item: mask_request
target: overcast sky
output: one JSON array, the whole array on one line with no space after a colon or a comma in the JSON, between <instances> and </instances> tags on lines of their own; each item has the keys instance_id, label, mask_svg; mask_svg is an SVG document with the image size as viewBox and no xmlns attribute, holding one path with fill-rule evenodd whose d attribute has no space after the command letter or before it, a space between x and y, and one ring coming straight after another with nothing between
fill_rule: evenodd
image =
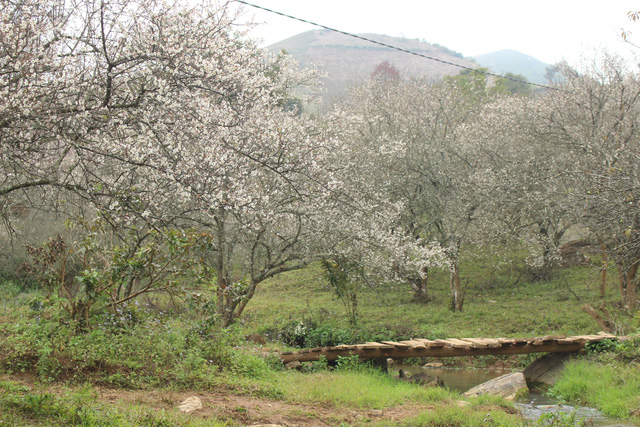
<instances>
[{"instance_id":1,"label":"overcast sky","mask_svg":"<svg viewBox=\"0 0 640 427\"><path fill-rule=\"evenodd\" d=\"M505 49L515 49L547 63L555 63L564 59L575 65L584 56L593 58L595 52L604 48L630 58L640 51L621 41L621 28L633 32L631 40L640 46L640 23L629 22L627 12L640 9L638 0L539 0L535 1L499 0L387 0L247 0L248 2L352 33L372 33L418 39L442 45L468 56L473 56ZM317 27L243 5L245 11L244 18L263 23L252 32L254 37L264 40L265 46Z\"/></svg>"}]
</instances>

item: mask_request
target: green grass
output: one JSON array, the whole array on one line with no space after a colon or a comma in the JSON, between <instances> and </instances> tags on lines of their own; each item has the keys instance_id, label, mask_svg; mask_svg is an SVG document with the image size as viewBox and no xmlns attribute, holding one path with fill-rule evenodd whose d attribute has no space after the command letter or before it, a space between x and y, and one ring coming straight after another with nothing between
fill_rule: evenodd
<instances>
[{"instance_id":1,"label":"green grass","mask_svg":"<svg viewBox=\"0 0 640 427\"><path fill-rule=\"evenodd\" d=\"M410 427L417 426L448 427L477 426L486 425L512 427L522 425L520 421L516 416L507 414L501 410L479 411L471 408L449 407L445 407L423 412L417 416L404 420L389 422L385 421L371 424L373 426L405 426Z\"/></svg>"},{"instance_id":2,"label":"green grass","mask_svg":"<svg viewBox=\"0 0 640 427\"><path fill-rule=\"evenodd\" d=\"M390 410L404 407L415 408L393 424L371 418L362 421L374 425L480 425L489 417L495 425L515 425L511 407L500 400L475 399L468 407L458 407L459 395L440 388L426 389L396 380L365 368L346 365L330 372L321 362L304 368L306 373L284 370L274 357L263 358L260 346L245 343L243 335L259 332L269 339L268 347L283 346L277 341L312 346L366 341L458 337L522 337L557 334L569 335L598 332L597 324L579 308L586 302L599 302L597 277L590 266L557 270L545 280L533 280L516 259L512 265L494 254L478 253L464 260L461 270L466 293L464 312L449 312L448 273L434 270L430 276L431 301L425 305L415 302L408 286L388 285L362 289L359 295L359 321L356 328L348 324L343 307L325 281L319 264L279 275L261 285L240 323L222 331L212 315L191 302L157 297L130 304L120 312L93 317L88 331L80 334L68 323L54 298L46 298L36 290L26 290L10 281L0 287L0 371L10 375L30 374L43 388L26 390L12 383L0 384L0 421L7 425L70 425L81 421L86 425L183 425L179 414L151 412L136 405L105 406L88 391L53 394L46 388L63 384L77 386L83 383L124 389L223 390L236 394L289 402L308 412L304 405L317 405L336 409L336 425L342 422L340 411ZM635 344L610 345L616 353L581 367L573 367L553 391L569 401L596 406L612 417L629 417L638 411L638 366L639 352ZM612 309L617 321L631 332L638 330L638 317ZM611 308L619 297L612 282L607 301ZM522 365L535 356L521 356Z\"/></svg>"},{"instance_id":3,"label":"green grass","mask_svg":"<svg viewBox=\"0 0 640 427\"><path fill-rule=\"evenodd\" d=\"M604 364L586 360L580 360L569 364L561 378L551 391L553 395L559 398L585 406L596 407L608 416L618 418L640 417L640 378L637 365L617 361Z\"/></svg>"},{"instance_id":4,"label":"green grass","mask_svg":"<svg viewBox=\"0 0 640 427\"><path fill-rule=\"evenodd\" d=\"M317 334L331 335L331 330L336 331L338 341L351 341L385 339L468 337L525 337L556 334L573 335L599 332L598 325L580 308L584 303L599 304L597 269L585 266L557 270L546 280L531 280L531 275L518 266L522 259L509 263L492 254L472 256L462 263L461 272L466 293L463 313L449 311L449 278L446 272L434 270L429 278L431 301L426 304L416 303L408 285L384 285L374 289L363 287L359 295L359 319L357 328L350 327L345 316L345 311L324 279L319 265L313 264L304 270L284 273L262 284L247 309L244 326L247 331L263 333L274 340L283 339L300 323L312 334L314 329L323 327L327 330ZM628 314L614 311L615 317L631 331L638 329L638 321ZM607 300L610 306L620 298L615 283L611 281ZM322 338L312 336L307 345L322 344ZM608 277L616 277L612 270Z\"/></svg>"},{"instance_id":5,"label":"green grass","mask_svg":"<svg viewBox=\"0 0 640 427\"><path fill-rule=\"evenodd\" d=\"M287 390L285 397L289 400L296 402L310 402L328 404L338 407L381 409L405 404L411 402L415 403L442 402L451 401L459 397L454 393L450 392L443 388L425 388L399 381L386 374L367 370L347 370L340 372L320 372L305 374L294 372L288 372L281 375L278 381L282 389Z\"/></svg>"}]
</instances>

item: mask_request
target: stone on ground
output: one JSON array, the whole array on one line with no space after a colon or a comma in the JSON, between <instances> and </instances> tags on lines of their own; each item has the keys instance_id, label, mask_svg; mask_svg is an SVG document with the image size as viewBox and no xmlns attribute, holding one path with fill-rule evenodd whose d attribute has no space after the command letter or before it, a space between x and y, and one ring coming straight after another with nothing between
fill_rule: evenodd
<instances>
[{"instance_id":1,"label":"stone on ground","mask_svg":"<svg viewBox=\"0 0 640 427\"><path fill-rule=\"evenodd\" d=\"M527 384L523 373L518 372L504 375L474 387L464 393L464 396L469 397L474 397L482 395L488 395L501 396L507 399L511 400L515 399L517 395L528 392Z\"/></svg>"},{"instance_id":2,"label":"stone on ground","mask_svg":"<svg viewBox=\"0 0 640 427\"><path fill-rule=\"evenodd\" d=\"M202 402L200 398L196 396L193 396L188 398L180 404L179 409L181 412L188 413L204 408Z\"/></svg>"}]
</instances>

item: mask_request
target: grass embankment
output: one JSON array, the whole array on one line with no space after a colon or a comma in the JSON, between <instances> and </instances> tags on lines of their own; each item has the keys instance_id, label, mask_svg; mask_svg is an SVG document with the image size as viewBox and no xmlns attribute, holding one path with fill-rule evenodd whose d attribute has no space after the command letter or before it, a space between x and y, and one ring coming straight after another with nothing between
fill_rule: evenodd
<instances>
[{"instance_id":1,"label":"grass embankment","mask_svg":"<svg viewBox=\"0 0 640 427\"><path fill-rule=\"evenodd\" d=\"M632 417L640 422L640 337L622 342L604 342L596 344L588 357L570 363L560 379L550 392L554 396L561 400L578 403L583 406L599 408L605 415L615 418L628 418Z\"/></svg>"},{"instance_id":2,"label":"grass embankment","mask_svg":"<svg viewBox=\"0 0 640 427\"><path fill-rule=\"evenodd\" d=\"M263 357L264 348L244 341L243 335L258 332L273 340L283 339L290 344L316 345L382 339L519 336L596 333L595 323L579 309L582 303L596 301L598 296L592 268L578 267L559 271L548 280L536 281L504 264L493 268L491 258L476 258L463 264L467 293L463 313L451 313L448 309L447 276L436 272L430 277L432 301L425 305L414 302L408 287L364 289L360 294L358 327L348 326L342 305L325 284L320 267L313 265L302 271L286 273L263 285L250 305L244 322L222 331L207 308L197 300L143 299L114 313L92 318L89 330L80 333L67 323L54 298L46 298L37 291L24 292L17 285L5 282L0 290L0 367L6 376L0 384L0 422L9 425L241 425L258 422L293 423L308 425L481 425L488 416L495 425L526 425L503 400L487 398L473 399L462 405L460 394L442 389L423 389L344 361L336 370L328 370L323 363L310 364L303 372L284 370L274 357ZM639 406L637 384L628 378L638 378L639 369L633 360L633 344L626 349L615 345L612 353L570 368L567 377L554 390L557 396L603 408L610 415L625 418L635 414ZM177 405L189 395L200 395L206 408L193 414L178 414ZM617 312L617 320L631 331L637 330L637 319ZM622 394L598 392L607 388L619 390L623 380L626 385ZM603 369L600 382L589 379ZM518 360L524 364L531 356L523 356ZM610 303L618 297L612 292ZM579 380L589 384L578 387ZM283 344L269 343L266 348ZM613 404L610 396L619 396Z\"/></svg>"},{"instance_id":3,"label":"grass embankment","mask_svg":"<svg viewBox=\"0 0 640 427\"><path fill-rule=\"evenodd\" d=\"M476 256L462 264L461 273L466 292L463 312L452 312L449 308L449 278L446 272L434 271L429 277L431 301L426 305L415 301L409 286L366 288L359 293L359 315L357 328L349 327L345 317L345 310L324 279L320 266L315 264L305 270L284 273L260 287L247 310L245 324L246 331L260 332L270 337L309 346L348 341L405 339L411 337L432 339L454 337L525 337L556 334L573 335L598 332L598 328L594 321L580 309L582 305L599 301L599 277L594 267L582 266L558 270L544 280L537 280L535 271L518 269L523 260L505 263L491 256L482 257ZM616 316L632 330L638 323L625 313L617 312ZM606 302L612 307L619 298L612 282Z\"/></svg>"}]
</instances>

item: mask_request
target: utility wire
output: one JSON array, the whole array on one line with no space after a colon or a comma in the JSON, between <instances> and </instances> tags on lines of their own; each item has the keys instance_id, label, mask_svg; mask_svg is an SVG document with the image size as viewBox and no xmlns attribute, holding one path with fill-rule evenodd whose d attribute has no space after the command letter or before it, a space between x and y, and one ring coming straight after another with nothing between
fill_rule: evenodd
<instances>
[{"instance_id":1,"label":"utility wire","mask_svg":"<svg viewBox=\"0 0 640 427\"><path fill-rule=\"evenodd\" d=\"M311 21L300 18L284 13L280 12L242 0L234 0L237 2L254 8L259 9L285 17L338 33L388 48L441 63L467 70L472 71L499 78L547 89L561 91L563 90L558 88L522 80L463 65L440 59L385 43L355 34L347 32L330 27Z\"/></svg>"}]
</instances>

